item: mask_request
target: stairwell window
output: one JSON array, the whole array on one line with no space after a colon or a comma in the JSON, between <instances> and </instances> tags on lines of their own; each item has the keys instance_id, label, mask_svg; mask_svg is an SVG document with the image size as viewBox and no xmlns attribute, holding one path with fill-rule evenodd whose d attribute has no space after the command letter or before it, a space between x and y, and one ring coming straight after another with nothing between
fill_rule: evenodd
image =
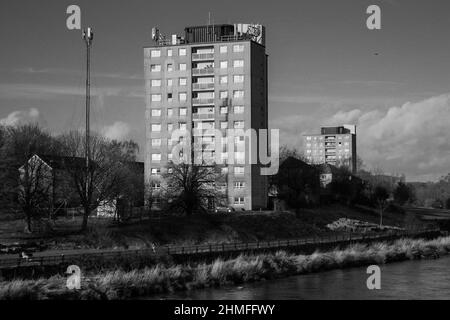
<instances>
[{"instance_id":1,"label":"stairwell window","mask_svg":"<svg viewBox=\"0 0 450 320\"><path fill-rule=\"evenodd\" d=\"M228 82L228 76L221 76L220 79L220 84L227 84Z\"/></svg>"},{"instance_id":2,"label":"stairwell window","mask_svg":"<svg viewBox=\"0 0 450 320\"><path fill-rule=\"evenodd\" d=\"M186 86L187 84L187 78L179 78L179 86Z\"/></svg>"},{"instance_id":3,"label":"stairwell window","mask_svg":"<svg viewBox=\"0 0 450 320\"><path fill-rule=\"evenodd\" d=\"M151 53L151 57L154 58L159 58L161 55L161 51L159 50L152 50Z\"/></svg>"},{"instance_id":4,"label":"stairwell window","mask_svg":"<svg viewBox=\"0 0 450 320\"><path fill-rule=\"evenodd\" d=\"M161 100L161 94L154 94L152 95L151 96L151 101L154 102L160 102Z\"/></svg>"},{"instance_id":5,"label":"stairwell window","mask_svg":"<svg viewBox=\"0 0 450 320\"><path fill-rule=\"evenodd\" d=\"M187 65L184 63L180 63L179 66L179 70L181 71L185 71L187 69Z\"/></svg>"},{"instance_id":6,"label":"stairwell window","mask_svg":"<svg viewBox=\"0 0 450 320\"><path fill-rule=\"evenodd\" d=\"M152 124L151 127L151 131L154 132L160 132L161 130L161 124Z\"/></svg>"},{"instance_id":7,"label":"stairwell window","mask_svg":"<svg viewBox=\"0 0 450 320\"><path fill-rule=\"evenodd\" d=\"M220 46L220 53L222 54L226 54L228 50L227 51L228 47L226 46Z\"/></svg>"},{"instance_id":8,"label":"stairwell window","mask_svg":"<svg viewBox=\"0 0 450 320\"><path fill-rule=\"evenodd\" d=\"M160 162L161 160L161 154L159 153L156 153L152 154L152 161L156 162Z\"/></svg>"},{"instance_id":9,"label":"stairwell window","mask_svg":"<svg viewBox=\"0 0 450 320\"><path fill-rule=\"evenodd\" d=\"M243 52L244 50L244 45L234 45L233 48L233 52L237 53L239 52Z\"/></svg>"},{"instance_id":10,"label":"stairwell window","mask_svg":"<svg viewBox=\"0 0 450 320\"><path fill-rule=\"evenodd\" d=\"M179 116L186 116L187 114L187 108L180 108L179 111Z\"/></svg>"},{"instance_id":11,"label":"stairwell window","mask_svg":"<svg viewBox=\"0 0 450 320\"><path fill-rule=\"evenodd\" d=\"M179 93L179 101L182 102L186 101L187 99L187 93Z\"/></svg>"},{"instance_id":12,"label":"stairwell window","mask_svg":"<svg viewBox=\"0 0 450 320\"><path fill-rule=\"evenodd\" d=\"M161 109L152 109L152 114L151 112L152 117L160 117L161 115Z\"/></svg>"},{"instance_id":13,"label":"stairwell window","mask_svg":"<svg viewBox=\"0 0 450 320\"><path fill-rule=\"evenodd\" d=\"M244 75L234 75L233 78L233 82L236 83L243 83L244 81Z\"/></svg>"},{"instance_id":14,"label":"stairwell window","mask_svg":"<svg viewBox=\"0 0 450 320\"><path fill-rule=\"evenodd\" d=\"M233 93L233 97L236 99L243 98L244 96L244 91L242 90L235 90Z\"/></svg>"},{"instance_id":15,"label":"stairwell window","mask_svg":"<svg viewBox=\"0 0 450 320\"><path fill-rule=\"evenodd\" d=\"M157 64L152 64L150 67L151 72L160 72L161 70L161 65Z\"/></svg>"},{"instance_id":16,"label":"stairwell window","mask_svg":"<svg viewBox=\"0 0 450 320\"><path fill-rule=\"evenodd\" d=\"M152 139L151 141L152 147L160 147L161 145L161 139Z\"/></svg>"},{"instance_id":17,"label":"stairwell window","mask_svg":"<svg viewBox=\"0 0 450 320\"><path fill-rule=\"evenodd\" d=\"M220 91L220 99L227 99L228 97L228 91Z\"/></svg>"},{"instance_id":18,"label":"stairwell window","mask_svg":"<svg viewBox=\"0 0 450 320\"><path fill-rule=\"evenodd\" d=\"M244 112L244 106L234 106L233 109L233 113L236 114L243 114Z\"/></svg>"},{"instance_id":19,"label":"stairwell window","mask_svg":"<svg viewBox=\"0 0 450 320\"><path fill-rule=\"evenodd\" d=\"M234 200L234 204L237 205L243 205L245 201L244 202L244 197L235 197Z\"/></svg>"},{"instance_id":20,"label":"stairwell window","mask_svg":"<svg viewBox=\"0 0 450 320\"><path fill-rule=\"evenodd\" d=\"M233 63L233 67L236 68L244 67L244 60L234 60Z\"/></svg>"},{"instance_id":21,"label":"stairwell window","mask_svg":"<svg viewBox=\"0 0 450 320\"><path fill-rule=\"evenodd\" d=\"M245 171L245 167L234 167L234 174L237 175L243 175Z\"/></svg>"},{"instance_id":22,"label":"stairwell window","mask_svg":"<svg viewBox=\"0 0 450 320\"><path fill-rule=\"evenodd\" d=\"M228 61L220 61L220 67L221 69L225 69L228 68Z\"/></svg>"},{"instance_id":23,"label":"stairwell window","mask_svg":"<svg viewBox=\"0 0 450 320\"><path fill-rule=\"evenodd\" d=\"M245 182L235 182L234 184L234 188L237 189L243 189L245 186Z\"/></svg>"},{"instance_id":24,"label":"stairwell window","mask_svg":"<svg viewBox=\"0 0 450 320\"><path fill-rule=\"evenodd\" d=\"M155 79L151 81L151 86L154 87L160 87L161 85L161 80L159 79Z\"/></svg>"}]
</instances>

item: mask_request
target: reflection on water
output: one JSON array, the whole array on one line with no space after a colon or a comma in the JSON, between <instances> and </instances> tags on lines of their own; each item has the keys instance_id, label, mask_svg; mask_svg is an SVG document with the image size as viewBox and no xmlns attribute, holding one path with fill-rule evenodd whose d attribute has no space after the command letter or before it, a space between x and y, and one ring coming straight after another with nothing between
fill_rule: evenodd
<instances>
[{"instance_id":1,"label":"reflection on water","mask_svg":"<svg viewBox=\"0 0 450 320\"><path fill-rule=\"evenodd\" d=\"M266 299L270 300L281 299L450 299L450 256L436 260L412 261L390 264L381 266L381 290L367 290L366 281L369 275L366 274L366 268L358 268L338 270L299 276L250 284L246 284L242 287L236 287L217 289L210 289L179 293L156 297L160 299L199 299L214 300L229 299L233 300L250 299Z\"/></svg>"}]
</instances>

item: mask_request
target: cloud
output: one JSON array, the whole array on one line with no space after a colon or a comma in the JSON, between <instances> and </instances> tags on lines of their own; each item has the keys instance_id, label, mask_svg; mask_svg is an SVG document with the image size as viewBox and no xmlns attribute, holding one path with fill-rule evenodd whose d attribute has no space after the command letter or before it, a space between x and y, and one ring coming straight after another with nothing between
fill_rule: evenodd
<instances>
[{"instance_id":1,"label":"cloud","mask_svg":"<svg viewBox=\"0 0 450 320\"><path fill-rule=\"evenodd\" d=\"M357 124L357 146L358 153L369 166L381 166L387 173L405 173L410 180L436 179L450 171L450 93L425 99L417 102L407 102L400 106L367 110L354 109L348 110L341 110L320 120L312 115L306 116L292 116L278 119L273 123L282 129L281 136L284 141L301 148L303 144L299 135L309 132L318 132L321 124L332 125ZM294 131L291 126L296 127Z\"/></svg>"},{"instance_id":2,"label":"cloud","mask_svg":"<svg viewBox=\"0 0 450 320\"><path fill-rule=\"evenodd\" d=\"M30 108L29 110L25 111L21 110L12 112L6 117L2 119L0 119L0 125L10 126L14 126L23 123L29 122L33 122L38 120L40 114L38 109L34 108Z\"/></svg>"},{"instance_id":3,"label":"cloud","mask_svg":"<svg viewBox=\"0 0 450 320\"><path fill-rule=\"evenodd\" d=\"M130 127L127 123L120 121L118 121L113 124L109 126L105 126L102 131L102 134L106 137L112 140L122 140L128 137L129 134L131 130Z\"/></svg>"}]
</instances>

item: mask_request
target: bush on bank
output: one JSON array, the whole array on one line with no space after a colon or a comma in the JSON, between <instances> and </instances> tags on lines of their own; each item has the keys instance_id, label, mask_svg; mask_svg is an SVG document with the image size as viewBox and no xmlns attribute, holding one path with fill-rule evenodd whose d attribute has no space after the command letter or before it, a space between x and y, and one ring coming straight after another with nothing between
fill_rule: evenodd
<instances>
[{"instance_id":1,"label":"bush on bank","mask_svg":"<svg viewBox=\"0 0 450 320\"><path fill-rule=\"evenodd\" d=\"M205 287L230 285L262 280L334 269L376 264L382 264L397 261L436 258L450 253L450 237L442 237L434 240L412 239L401 239L391 243L355 244L350 246L343 250L337 249L327 252L316 252L310 255L295 255L280 251L274 254L244 255L228 260L218 259L211 263L202 263L194 265L175 265L169 266L161 264L127 272L122 270L111 271L91 275L82 280L82 290L72 291L65 288L66 278L59 276L52 277L48 279L30 280L16 280L0 283L0 299L101 299L124 299L180 290L200 289Z\"/></svg>"}]
</instances>

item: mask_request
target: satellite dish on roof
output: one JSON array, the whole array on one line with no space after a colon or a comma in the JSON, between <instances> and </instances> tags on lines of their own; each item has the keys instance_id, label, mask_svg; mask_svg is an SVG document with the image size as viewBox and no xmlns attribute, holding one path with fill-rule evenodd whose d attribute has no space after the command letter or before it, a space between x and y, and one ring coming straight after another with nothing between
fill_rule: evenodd
<instances>
[{"instance_id":1,"label":"satellite dish on roof","mask_svg":"<svg viewBox=\"0 0 450 320\"><path fill-rule=\"evenodd\" d=\"M160 38L160 32L158 28L157 27L153 27L152 30L152 37L153 41L158 41Z\"/></svg>"}]
</instances>

